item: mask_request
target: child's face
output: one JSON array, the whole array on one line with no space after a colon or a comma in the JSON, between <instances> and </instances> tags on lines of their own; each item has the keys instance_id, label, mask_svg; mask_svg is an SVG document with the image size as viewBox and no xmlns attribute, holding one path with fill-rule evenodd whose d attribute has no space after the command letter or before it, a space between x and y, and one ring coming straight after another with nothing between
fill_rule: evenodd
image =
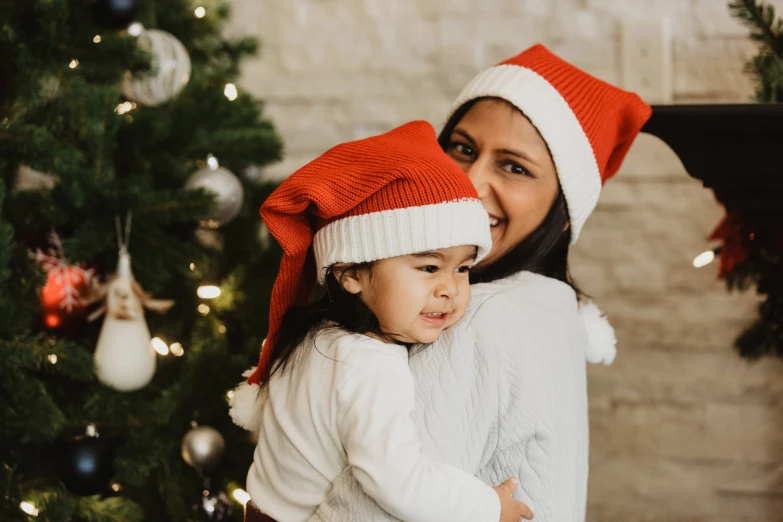
<instances>
[{"instance_id":1,"label":"child's face","mask_svg":"<svg viewBox=\"0 0 783 522\"><path fill-rule=\"evenodd\" d=\"M477 251L476 246L458 246L419 254L396 257L377 261L370 267L346 272L341 280L346 291L358 295L379 320L381 330L396 342L411 343L433 343L443 330L458 321L464 315L470 296L468 270L475 260Z\"/></svg>"}]
</instances>

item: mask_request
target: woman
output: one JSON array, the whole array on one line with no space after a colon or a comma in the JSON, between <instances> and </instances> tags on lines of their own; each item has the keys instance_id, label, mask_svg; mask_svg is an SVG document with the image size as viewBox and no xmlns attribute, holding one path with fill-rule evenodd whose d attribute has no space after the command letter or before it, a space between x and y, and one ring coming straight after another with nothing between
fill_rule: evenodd
<instances>
[{"instance_id":1,"label":"woman","mask_svg":"<svg viewBox=\"0 0 783 522\"><path fill-rule=\"evenodd\" d=\"M487 258L476 268L471 304L462 321L444 333L436 343L411 357L410 367L416 381L417 409L415 417L426 452L434 458L470 472L492 485L511 477L519 477L520 486L513 495L533 509L536 521L584 521L587 489L588 445L587 404L585 361L610 363L614 355L614 334L595 308L578 304L578 293L568 277L567 254L597 202L603 182L614 174L651 111L638 97L607 84L574 67L538 45L478 75L462 90L439 142L472 180L491 219L493 246ZM313 521L392 520L388 515L366 498L346 468L327 501L321 504Z\"/></svg>"}]
</instances>

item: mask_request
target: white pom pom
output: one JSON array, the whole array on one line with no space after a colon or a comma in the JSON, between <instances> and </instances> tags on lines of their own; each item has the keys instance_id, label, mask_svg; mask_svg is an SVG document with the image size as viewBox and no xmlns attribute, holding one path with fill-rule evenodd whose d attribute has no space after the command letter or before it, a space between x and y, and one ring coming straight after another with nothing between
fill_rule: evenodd
<instances>
[{"instance_id":1,"label":"white pom pom","mask_svg":"<svg viewBox=\"0 0 783 522\"><path fill-rule=\"evenodd\" d=\"M250 384L244 381L235 388L230 399L230 415L234 423L248 431L255 432L259 430L262 418L262 395L260 386L256 384ZM252 374L253 368L243 375L248 376Z\"/></svg>"},{"instance_id":2,"label":"white pom pom","mask_svg":"<svg viewBox=\"0 0 783 522\"><path fill-rule=\"evenodd\" d=\"M579 310L587 332L588 340L588 345L585 356L587 361L594 364L601 364L610 365L613 361L616 355L616 338L614 330L599 308L591 301L586 301L579 304Z\"/></svg>"}]
</instances>

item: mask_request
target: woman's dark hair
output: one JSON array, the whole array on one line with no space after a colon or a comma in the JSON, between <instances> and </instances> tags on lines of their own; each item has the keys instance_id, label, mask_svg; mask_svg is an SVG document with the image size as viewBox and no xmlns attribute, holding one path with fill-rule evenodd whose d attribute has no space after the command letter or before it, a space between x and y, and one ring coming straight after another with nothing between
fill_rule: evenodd
<instances>
[{"instance_id":1,"label":"woman's dark hair","mask_svg":"<svg viewBox=\"0 0 783 522\"><path fill-rule=\"evenodd\" d=\"M570 220L566 202L562 189L559 188L557 198L543 221L536 229L501 258L488 266L470 271L471 283L494 281L522 271L527 271L556 279L565 283L572 287L580 298L583 295L571 278L568 268L568 257L571 238ZM491 97L473 99L460 106L449 119L440 134L438 140L443 150L449 152L452 133L462 119L477 102L488 99L506 103L510 109L523 113L503 99Z\"/></svg>"},{"instance_id":2,"label":"woman's dark hair","mask_svg":"<svg viewBox=\"0 0 783 522\"><path fill-rule=\"evenodd\" d=\"M315 298L313 302L306 306L293 307L286 312L282 320L277 340L272 349L266 375L262 376L262 386L265 386L271 376L286 369L292 362L298 348L309 335L316 335L321 329L333 327L357 334L372 334L383 336L378 319L360 297L345 290L338 279L344 275L345 271L336 274L331 267L326 270L323 294ZM349 269L372 269L372 263L353 264Z\"/></svg>"}]
</instances>

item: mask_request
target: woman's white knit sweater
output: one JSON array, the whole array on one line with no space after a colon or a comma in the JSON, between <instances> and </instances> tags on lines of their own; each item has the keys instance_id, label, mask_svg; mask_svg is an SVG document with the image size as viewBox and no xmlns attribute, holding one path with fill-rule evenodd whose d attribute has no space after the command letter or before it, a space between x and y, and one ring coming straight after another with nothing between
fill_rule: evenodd
<instances>
[{"instance_id":1,"label":"woman's white knit sweater","mask_svg":"<svg viewBox=\"0 0 783 522\"><path fill-rule=\"evenodd\" d=\"M470 308L459 323L442 334L436 343L411 356L409 364L416 383L416 406L414 417L425 453L442 462L460 468L495 486L513 475L521 481L514 496L531 506L537 522L582 522L585 518L588 469L588 432L586 374L586 356L589 352L587 331L573 289L559 281L525 272L491 283L474 285ZM334 483L332 491L310 520L319 522L372 521L397 520L382 509L365 494L348 466ZM613 358L613 342L604 348L612 353L604 362Z\"/></svg>"}]
</instances>

